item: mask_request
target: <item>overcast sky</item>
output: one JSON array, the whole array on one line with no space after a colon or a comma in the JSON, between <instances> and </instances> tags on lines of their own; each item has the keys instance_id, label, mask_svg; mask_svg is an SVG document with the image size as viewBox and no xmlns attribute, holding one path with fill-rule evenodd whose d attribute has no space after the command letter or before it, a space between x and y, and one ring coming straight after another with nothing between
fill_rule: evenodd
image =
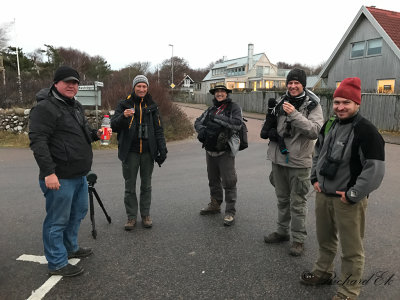
<instances>
[{"instance_id":1,"label":"overcast sky","mask_svg":"<svg viewBox=\"0 0 400 300\"><path fill-rule=\"evenodd\" d=\"M171 57L173 44L173 54L185 59L192 68L204 68L210 63L225 56L229 59L247 56L248 43L254 43L254 53L265 53L272 63L282 62L293 63L297 62L311 66L316 66L328 59L361 7L374 5L378 8L400 12L400 0L338 0L334 1L316 0L293 1L243 0L206 0L194 1L172 0L125 0L102 1L80 0L58 1L6 0L1 4L0 24L16 21L16 26L10 32L12 46L18 45L26 54L38 48L44 49L44 43L57 47L71 47L87 53L92 56L99 55L106 59L115 71L131 63L149 61L153 67Z\"/></svg>"}]
</instances>

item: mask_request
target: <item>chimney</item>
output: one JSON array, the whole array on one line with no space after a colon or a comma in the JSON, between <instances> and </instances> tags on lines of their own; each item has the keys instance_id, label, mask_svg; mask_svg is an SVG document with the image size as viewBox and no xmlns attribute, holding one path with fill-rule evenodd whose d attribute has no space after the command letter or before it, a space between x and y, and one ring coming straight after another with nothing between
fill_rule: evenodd
<instances>
[{"instance_id":1,"label":"chimney","mask_svg":"<svg viewBox=\"0 0 400 300\"><path fill-rule=\"evenodd\" d=\"M223 59L222 59L224 63L227 59L227 56L223 56Z\"/></svg>"},{"instance_id":2,"label":"chimney","mask_svg":"<svg viewBox=\"0 0 400 300\"><path fill-rule=\"evenodd\" d=\"M253 65L253 55L254 45L251 43L249 43L248 46L248 71L250 71L252 69Z\"/></svg>"}]
</instances>

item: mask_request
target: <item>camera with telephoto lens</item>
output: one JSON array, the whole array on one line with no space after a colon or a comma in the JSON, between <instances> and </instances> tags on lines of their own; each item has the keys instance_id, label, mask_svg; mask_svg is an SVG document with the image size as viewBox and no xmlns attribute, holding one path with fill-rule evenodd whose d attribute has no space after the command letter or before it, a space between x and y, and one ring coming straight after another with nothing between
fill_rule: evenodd
<instances>
[{"instance_id":1,"label":"camera with telephoto lens","mask_svg":"<svg viewBox=\"0 0 400 300\"><path fill-rule=\"evenodd\" d=\"M320 170L319 174L331 180L334 179L338 169L341 162L341 160L335 159L332 158L328 156L322 166Z\"/></svg>"}]
</instances>

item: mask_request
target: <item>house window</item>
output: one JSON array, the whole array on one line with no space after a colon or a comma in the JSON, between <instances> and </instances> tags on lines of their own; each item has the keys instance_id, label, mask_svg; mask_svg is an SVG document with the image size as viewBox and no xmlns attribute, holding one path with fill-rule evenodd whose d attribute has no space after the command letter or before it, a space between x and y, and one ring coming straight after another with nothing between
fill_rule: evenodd
<instances>
[{"instance_id":1,"label":"house window","mask_svg":"<svg viewBox=\"0 0 400 300\"><path fill-rule=\"evenodd\" d=\"M265 81L265 88L268 89L272 88L274 86L273 81Z\"/></svg>"},{"instance_id":2,"label":"house window","mask_svg":"<svg viewBox=\"0 0 400 300\"><path fill-rule=\"evenodd\" d=\"M367 41L367 56L377 55L381 54L382 46L382 40L380 37L379 39L375 39Z\"/></svg>"},{"instance_id":3,"label":"house window","mask_svg":"<svg viewBox=\"0 0 400 300\"><path fill-rule=\"evenodd\" d=\"M238 83L237 84L237 88L242 89L246 88L245 87L245 83L240 82Z\"/></svg>"},{"instance_id":4,"label":"house window","mask_svg":"<svg viewBox=\"0 0 400 300\"><path fill-rule=\"evenodd\" d=\"M227 88L230 89L234 89L235 87L235 82L227 82Z\"/></svg>"},{"instance_id":5,"label":"house window","mask_svg":"<svg viewBox=\"0 0 400 300\"><path fill-rule=\"evenodd\" d=\"M380 93L385 93L390 94L394 93L394 88L395 80L393 79L386 79L384 80L378 80L377 83L377 92Z\"/></svg>"},{"instance_id":6,"label":"house window","mask_svg":"<svg viewBox=\"0 0 400 300\"><path fill-rule=\"evenodd\" d=\"M356 58L363 57L364 55L365 42L364 41L362 42L353 43L351 49L351 58Z\"/></svg>"},{"instance_id":7,"label":"house window","mask_svg":"<svg viewBox=\"0 0 400 300\"><path fill-rule=\"evenodd\" d=\"M258 77L262 76L263 72L263 66L257 66L256 72L256 76Z\"/></svg>"}]
</instances>

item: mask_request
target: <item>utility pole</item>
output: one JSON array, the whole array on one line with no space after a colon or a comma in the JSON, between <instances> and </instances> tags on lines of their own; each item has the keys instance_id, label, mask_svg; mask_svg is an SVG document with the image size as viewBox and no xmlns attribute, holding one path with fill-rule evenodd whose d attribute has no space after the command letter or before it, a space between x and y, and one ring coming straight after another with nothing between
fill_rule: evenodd
<instances>
[{"instance_id":1,"label":"utility pole","mask_svg":"<svg viewBox=\"0 0 400 300\"><path fill-rule=\"evenodd\" d=\"M174 84L173 71L173 49L174 45L170 44L168 45L171 47L172 47L171 63L171 80L172 82L171 81L172 86Z\"/></svg>"},{"instance_id":2,"label":"utility pole","mask_svg":"<svg viewBox=\"0 0 400 300\"><path fill-rule=\"evenodd\" d=\"M20 103L21 105L23 101L22 88L21 77L20 73L19 56L19 52L18 43L16 25L16 21L14 17L14 28L15 32L16 48L17 69L17 80L18 88L20 99Z\"/></svg>"}]
</instances>

